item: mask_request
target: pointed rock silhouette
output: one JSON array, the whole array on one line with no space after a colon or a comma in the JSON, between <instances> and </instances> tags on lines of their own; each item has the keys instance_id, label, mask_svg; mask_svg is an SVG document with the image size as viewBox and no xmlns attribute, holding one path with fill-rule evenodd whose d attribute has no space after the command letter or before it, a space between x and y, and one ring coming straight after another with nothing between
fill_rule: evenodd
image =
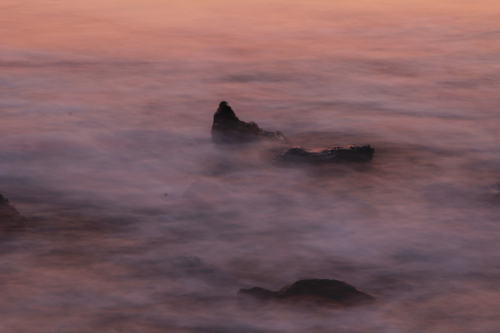
<instances>
[{"instance_id":1,"label":"pointed rock silhouette","mask_svg":"<svg viewBox=\"0 0 500 333\"><path fill-rule=\"evenodd\" d=\"M244 122L239 119L227 102L223 101L219 104L219 107L214 115L214 119L211 132L212 136L212 142L219 144L236 143L247 143L261 141L265 140L285 143L289 143L289 140L279 131L271 132L263 130L254 122Z\"/></svg>"},{"instance_id":2,"label":"pointed rock silhouette","mask_svg":"<svg viewBox=\"0 0 500 333\"><path fill-rule=\"evenodd\" d=\"M14 206L6 197L0 194L0 229L6 230L17 229L22 228L26 226L26 220L24 216L19 214L19 213Z\"/></svg>"}]
</instances>

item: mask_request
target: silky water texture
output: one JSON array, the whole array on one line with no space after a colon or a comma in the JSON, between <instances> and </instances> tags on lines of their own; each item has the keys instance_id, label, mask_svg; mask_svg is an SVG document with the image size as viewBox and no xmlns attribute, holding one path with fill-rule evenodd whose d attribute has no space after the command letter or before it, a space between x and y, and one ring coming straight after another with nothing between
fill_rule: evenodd
<instances>
[{"instance_id":1,"label":"silky water texture","mask_svg":"<svg viewBox=\"0 0 500 333\"><path fill-rule=\"evenodd\" d=\"M500 328L500 61L500 3L496 1L331 1L231 0L196 1L1 0L0 11L0 190L30 222L26 231L0 234L0 332L15 332L218 332L222 333L357 332L393 333L408 332L498 332ZM240 119L254 122L267 131L281 131L297 146L321 149L351 144L369 144L376 148L371 163L278 169L270 163L279 149L268 144L218 149L211 143L210 131L214 112L221 100L228 101ZM341 279L378 298L375 305L344 309L267 307L240 307L235 294L240 288L261 287L275 290L305 278Z\"/></svg>"}]
</instances>

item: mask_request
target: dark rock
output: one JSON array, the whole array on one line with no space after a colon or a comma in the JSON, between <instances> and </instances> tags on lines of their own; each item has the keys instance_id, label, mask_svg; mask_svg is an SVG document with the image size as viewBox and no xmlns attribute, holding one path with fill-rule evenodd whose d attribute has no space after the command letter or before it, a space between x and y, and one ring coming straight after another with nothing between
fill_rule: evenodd
<instances>
[{"instance_id":1,"label":"dark rock","mask_svg":"<svg viewBox=\"0 0 500 333\"><path fill-rule=\"evenodd\" d=\"M9 201L6 197L0 194L0 229L6 230L10 230L24 228L26 225L26 220L24 216L19 214L15 207Z\"/></svg>"},{"instance_id":2,"label":"dark rock","mask_svg":"<svg viewBox=\"0 0 500 333\"><path fill-rule=\"evenodd\" d=\"M320 279L309 279L298 281L291 285L285 287L278 291L273 291L257 287L249 289L240 289L237 294L239 300L248 304L248 302L277 302L287 304L310 304L332 306L353 306L373 303L376 299L343 281L338 280Z\"/></svg>"},{"instance_id":3,"label":"dark rock","mask_svg":"<svg viewBox=\"0 0 500 333\"><path fill-rule=\"evenodd\" d=\"M223 100L214 116L214 120L211 132L212 136L212 142L219 144L234 143L246 143L262 141L273 141L285 143L289 143L289 141L280 131L272 132L262 130L255 122L246 122L239 120L230 106Z\"/></svg>"},{"instance_id":4,"label":"dark rock","mask_svg":"<svg viewBox=\"0 0 500 333\"><path fill-rule=\"evenodd\" d=\"M347 161L354 162L367 162L372 160L374 152L374 148L369 145L365 145L363 146L354 146L334 147L320 151L315 151L311 149L300 147L295 147L284 150L276 156L273 163L278 165L309 164L316 164Z\"/></svg>"}]
</instances>

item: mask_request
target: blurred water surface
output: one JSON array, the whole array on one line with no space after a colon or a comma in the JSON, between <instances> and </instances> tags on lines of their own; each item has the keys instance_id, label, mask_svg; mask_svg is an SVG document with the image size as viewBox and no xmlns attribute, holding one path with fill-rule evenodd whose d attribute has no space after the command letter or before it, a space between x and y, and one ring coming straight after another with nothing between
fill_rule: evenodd
<instances>
[{"instance_id":1,"label":"blurred water surface","mask_svg":"<svg viewBox=\"0 0 500 333\"><path fill-rule=\"evenodd\" d=\"M500 249L499 245L500 179L500 4L496 1L247 1L3 0L0 6L0 189L31 222L27 232L0 236L0 332L497 332L500 325ZM367 142L375 147L375 159L368 165L341 165L312 169L276 169L268 163L274 154L265 147L249 147L236 150L215 149L209 140L212 116L221 100L227 100L242 120L256 122L265 130L281 130L296 144L314 148ZM237 289L259 286L275 290L302 278L340 278L379 298L379 305L346 310L296 311L269 307L251 311L239 308L235 299Z\"/></svg>"}]
</instances>

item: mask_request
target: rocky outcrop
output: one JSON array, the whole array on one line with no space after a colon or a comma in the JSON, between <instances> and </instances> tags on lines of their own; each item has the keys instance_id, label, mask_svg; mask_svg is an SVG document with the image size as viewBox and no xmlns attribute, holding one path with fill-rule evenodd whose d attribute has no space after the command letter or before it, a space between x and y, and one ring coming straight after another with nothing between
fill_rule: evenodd
<instances>
[{"instance_id":1,"label":"rocky outcrop","mask_svg":"<svg viewBox=\"0 0 500 333\"><path fill-rule=\"evenodd\" d=\"M290 148L283 151L275 157L273 163L280 165L309 164L316 164L347 161L354 162L367 162L372 160L374 152L374 148L368 144L363 146L354 146L334 147L320 151L315 151L309 148L297 147Z\"/></svg>"},{"instance_id":2,"label":"rocky outcrop","mask_svg":"<svg viewBox=\"0 0 500 333\"><path fill-rule=\"evenodd\" d=\"M214 117L211 133L213 142L217 144L224 144L247 143L262 141L272 141L288 145L290 145L290 141L279 131L271 132L263 130L255 122L245 122L240 120L227 102L222 101ZM307 148L299 147L288 148L276 156L273 162L277 165L318 164L337 162L367 162L372 160L374 153L374 148L369 145L360 146L352 145L342 147L338 146L322 150L315 150Z\"/></svg>"},{"instance_id":3,"label":"rocky outcrop","mask_svg":"<svg viewBox=\"0 0 500 333\"><path fill-rule=\"evenodd\" d=\"M26 226L26 220L24 216L19 214L15 207L9 201L6 197L0 194L0 230L13 230L23 228Z\"/></svg>"},{"instance_id":4,"label":"rocky outcrop","mask_svg":"<svg viewBox=\"0 0 500 333\"><path fill-rule=\"evenodd\" d=\"M256 287L249 289L240 289L237 294L238 299L245 304L254 303L256 302L261 303L276 302L289 305L300 304L304 304L334 306L341 306L346 307L373 303L376 299L343 281L338 280L320 279L308 279L298 281L277 291L273 291L262 288Z\"/></svg>"},{"instance_id":5,"label":"rocky outcrop","mask_svg":"<svg viewBox=\"0 0 500 333\"><path fill-rule=\"evenodd\" d=\"M214 115L214 119L211 132L212 136L212 142L219 144L238 143L246 143L262 141L273 141L285 143L289 142L287 138L280 131L272 132L266 131L262 129L254 122L246 122L239 120L230 106L224 100L220 104L218 109Z\"/></svg>"}]
</instances>

